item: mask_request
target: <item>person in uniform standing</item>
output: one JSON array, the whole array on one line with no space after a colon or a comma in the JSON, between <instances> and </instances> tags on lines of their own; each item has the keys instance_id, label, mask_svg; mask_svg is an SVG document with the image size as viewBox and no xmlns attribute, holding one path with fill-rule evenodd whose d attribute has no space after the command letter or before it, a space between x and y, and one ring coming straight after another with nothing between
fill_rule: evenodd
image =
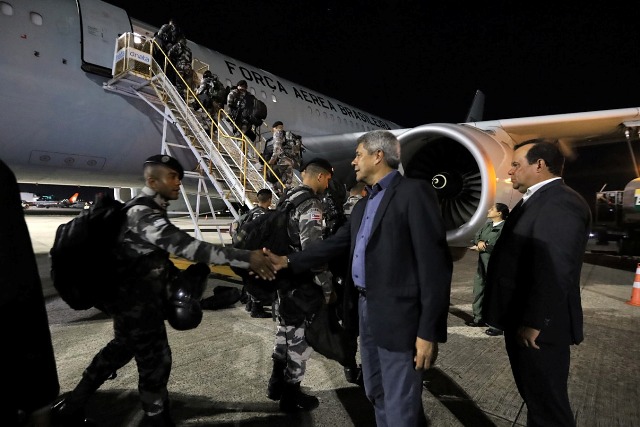
<instances>
[{"instance_id":1,"label":"person in uniform standing","mask_svg":"<svg viewBox=\"0 0 640 427\"><path fill-rule=\"evenodd\" d=\"M153 56L162 69L165 69L165 56L174 44L177 43L182 34L181 30L177 24L175 19L171 18L168 23L163 24L154 36L154 39L158 45L162 50L154 49ZM164 71L168 74L168 70Z\"/></svg>"},{"instance_id":2,"label":"person in uniform standing","mask_svg":"<svg viewBox=\"0 0 640 427\"><path fill-rule=\"evenodd\" d=\"M302 160L302 142L300 137L292 132L284 130L284 126L281 122L277 122L279 125L273 129L273 150L271 156L268 161L271 166L278 175L285 188L277 188L277 192L283 192L292 187L294 182L294 169L299 170Z\"/></svg>"},{"instance_id":3,"label":"person in uniform standing","mask_svg":"<svg viewBox=\"0 0 640 427\"><path fill-rule=\"evenodd\" d=\"M358 201L367 195L366 184L363 182L356 182L349 191L349 196L343 206L344 213L349 217L353 208Z\"/></svg>"},{"instance_id":4,"label":"person in uniform standing","mask_svg":"<svg viewBox=\"0 0 640 427\"><path fill-rule=\"evenodd\" d=\"M217 118L219 110L224 107L226 100L226 89L220 80L219 80L217 75L213 74L210 70L206 70L203 75L203 78L196 92L196 95L201 102L193 101L191 105L195 112L200 109L200 103L204 107L213 120L217 122ZM205 123L209 121L206 117L204 123L207 128L212 124L208 123Z\"/></svg>"},{"instance_id":5,"label":"person in uniform standing","mask_svg":"<svg viewBox=\"0 0 640 427\"><path fill-rule=\"evenodd\" d=\"M333 294L331 274L325 264L291 277L292 287L278 290L277 317L277 329L272 357L273 367L268 386L268 397L273 400L279 400L279 409L284 412L291 412L314 409L319 403L318 398L303 393L300 388L306 369L306 364L313 352L305 338L305 320L309 320L322 305L328 302ZM323 218L322 203L318 196L325 191L334 171L329 162L323 159L316 158L307 163L302 173L302 184L288 192L279 203L286 203L311 192L313 196L299 204L291 213L288 229L294 251L303 250L323 238Z\"/></svg>"},{"instance_id":6,"label":"person in uniform standing","mask_svg":"<svg viewBox=\"0 0 640 427\"><path fill-rule=\"evenodd\" d=\"M173 82L182 98L187 100L188 90L193 88L192 50L187 46L187 40L185 36L181 36L176 44L174 44L168 52L168 56L172 63L173 63L181 78L176 77Z\"/></svg>"},{"instance_id":7,"label":"person in uniform standing","mask_svg":"<svg viewBox=\"0 0 640 427\"><path fill-rule=\"evenodd\" d=\"M508 206L502 203L497 203L488 210L488 220L477 232L469 249L479 253L477 270L473 280L473 301L472 306L473 316L473 320L466 322L465 325L473 327L481 327L487 325L482 318L482 308L488 263L493 248L501 233L504 223L509 214L509 210ZM484 332L492 336L502 335L502 330L491 327Z\"/></svg>"},{"instance_id":8,"label":"person in uniform standing","mask_svg":"<svg viewBox=\"0 0 640 427\"><path fill-rule=\"evenodd\" d=\"M114 285L114 295L105 302L105 309L113 317L114 337L94 358L84 372L80 381L73 390L53 406L52 413L55 426L89 425L84 408L90 398L99 387L132 359L136 361L139 376L138 389L144 416L142 425L155 426L174 426L170 413L170 405L167 386L171 369L172 359L164 320L168 319L173 327L180 330L193 328L199 323L202 313L197 302L203 290L198 284L204 282L210 271L206 264L223 264L250 269L265 279L274 279L273 267L260 251L247 251L214 245L197 239L173 225L168 219L167 210L170 201L178 199L184 171L178 160L167 155L154 155L144 162L144 176L146 185L126 213L126 220L121 233L122 244L119 250L122 281ZM169 259L169 253L198 263L191 276L187 277L188 269L182 275ZM175 289L176 283L184 288ZM189 285L193 286L189 295Z\"/></svg>"},{"instance_id":9,"label":"person in uniform standing","mask_svg":"<svg viewBox=\"0 0 640 427\"><path fill-rule=\"evenodd\" d=\"M248 212L247 212L246 217L243 222L243 224L254 220L264 214L268 214L271 207L273 194L271 190L267 189L260 189L257 194L257 206ZM268 301L263 301L256 298L254 296L247 292L248 296L248 300L244 309L250 313L251 318L266 318L273 316L264 310L264 304L273 304L273 299ZM246 291L246 287L242 289Z\"/></svg>"},{"instance_id":10,"label":"person in uniform standing","mask_svg":"<svg viewBox=\"0 0 640 427\"><path fill-rule=\"evenodd\" d=\"M239 80L235 88L230 91L227 97L227 112L232 121L236 124L243 134L253 143L257 137L250 122L250 108L249 104L253 98L252 94L248 92L248 85L246 80ZM234 134L236 131L234 127Z\"/></svg>"}]
</instances>

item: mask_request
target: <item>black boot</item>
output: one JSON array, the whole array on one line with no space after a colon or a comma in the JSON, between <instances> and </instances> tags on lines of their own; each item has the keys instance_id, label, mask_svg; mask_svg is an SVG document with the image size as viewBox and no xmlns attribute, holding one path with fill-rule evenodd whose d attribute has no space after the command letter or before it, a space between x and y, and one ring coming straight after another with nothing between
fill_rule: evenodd
<instances>
[{"instance_id":1,"label":"black boot","mask_svg":"<svg viewBox=\"0 0 640 427\"><path fill-rule=\"evenodd\" d=\"M141 427L176 427L171 416L170 401L166 400L163 405L163 410L161 413L151 416L145 413L145 414L139 425Z\"/></svg>"},{"instance_id":2,"label":"black boot","mask_svg":"<svg viewBox=\"0 0 640 427\"><path fill-rule=\"evenodd\" d=\"M273 359L273 366L271 376L268 383L268 390L267 397L272 400L280 400L285 382L284 378L286 366L286 361L279 360L277 359Z\"/></svg>"},{"instance_id":3,"label":"black boot","mask_svg":"<svg viewBox=\"0 0 640 427\"><path fill-rule=\"evenodd\" d=\"M249 299L246 303L245 307L245 311L250 312L251 312L253 307L253 303L251 299L249 297Z\"/></svg>"},{"instance_id":4,"label":"black boot","mask_svg":"<svg viewBox=\"0 0 640 427\"><path fill-rule=\"evenodd\" d=\"M257 301L252 301L251 304L252 304L250 312L250 316L253 318L267 318L271 317L271 314L270 314L265 311L263 306L261 302Z\"/></svg>"},{"instance_id":5,"label":"black boot","mask_svg":"<svg viewBox=\"0 0 640 427\"><path fill-rule=\"evenodd\" d=\"M162 413L151 416L145 414L142 420L139 425L141 427L175 427L175 424L168 413L164 410Z\"/></svg>"},{"instance_id":6,"label":"black boot","mask_svg":"<svg viewBox=\"0 0 640 427\"><path fill-rule=\"evenodd\" d=\"M77 407L72 406L67 402L67 398L63 398L54 404L51 408L51 424L55 427L92 427L97 425L93 420L86 418L85 411L83 406Z\"/></svg>"},{"instance_id":7,"label":"black boot","mask_svg":"<svg viewBox=\"0 0 640 427\"><path fill-rule=\"evenodd\" d=\"M52 405L51 412L52 425L56 427L96 426L96 423L92 420L85 417L85 407L89 399L104 382L111 377L115 378L116 372L111 373L103 379L90 379L85 370L80 381L73 391L67 394L64 398L60 399Z\"/></svg>"},{"instance_id":8,"label":"black boot","mask_svg":"<svg viewBox=\"0 0 640 427\"><path fill-rule=\"evenodd\" d=\"M363 383L362 370L361 366L354 363L353 365L346 366L343 368L344 370L346 380L350 383L356 384L363 387Z\"/></svg>"},{"instance_id":9,"label":"black boot","mask_svg":"<svg viewBox=\"0 0 640 427\"><path fill-rule=\"evenodd\" d=\"M314 396L308 395L302 392L300 388L300 383L285 383L284 386L282 396L279 403L279 407L281 411L286 412L308 411L317 408L319 405L319 400Z\"/></svg>"}]
</instances>

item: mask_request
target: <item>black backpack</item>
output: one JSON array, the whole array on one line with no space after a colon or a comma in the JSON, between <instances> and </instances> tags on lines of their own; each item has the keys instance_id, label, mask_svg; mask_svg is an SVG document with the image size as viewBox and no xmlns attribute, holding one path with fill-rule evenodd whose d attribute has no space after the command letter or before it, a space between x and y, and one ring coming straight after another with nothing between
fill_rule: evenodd
<instances>
[{"instance_id":1,"label":"black backpack","mask_svg":"<svg viewBox=\"0 0 640 427\"><path fill-rule=\"evenodd\" d=\"M292 252L291 246L292 242L288 232L290 213L302 203L316 196L306 189L301 194L291 200L285 194L274 210L270 210L250 221L245 221L237 230L233 247L240 249L253 250L267 248L277 255L286 255ZM290 283L290 276L287 269L278 273L276 280L270 281L263 280L253 275L249 275L247 270L232 267L233 271L244 279L247 292L259 300L271 300L274 290L287 288Z\"/></svg>"},{"instance_id":2,"label":"black backpack","mask_svg":"<svg viewBox=\"0 0 640 427\"><path fill-rule=\"evenodd\" d=\"M107 300L114 285L119 279L118 275L119 265L116 250L121 229L126 220L126 210L137 204L144 204L152 207L152 201L145 197L132 199L125 204L107 195L99 195L89 209L83 211L70 221L58 226L53 246L50 251L51 261L51 277L55 288L62 299L74 310L84 310L94 307L102 308L102 303Z\"/></svg>"},{"instance_id":3,"label":"black backpack","mask_svg":"<svg viewBox=\"0 0 640 427\"><path fill-rule=\"evenodd\" d=\"M217 78L215 78L213 84L209 89L209 95L211 99L212 99L222 106L226 105L227 98L231 88L227 86L226 88Z\"/></svg>"},{"instance_id":4,"label":"black backpack","mask_svg":"<svg viewBox=\"0 0 640 427\"><path fill-rule=\"evenodd\" d=\"M251 93L247 92L243 99L242 114L243 118L245 118L249 124L253 125L258 126L262 125L263 121L267 116L267 108L266 104L257 98Z\"/></svg>"}]
</instances>

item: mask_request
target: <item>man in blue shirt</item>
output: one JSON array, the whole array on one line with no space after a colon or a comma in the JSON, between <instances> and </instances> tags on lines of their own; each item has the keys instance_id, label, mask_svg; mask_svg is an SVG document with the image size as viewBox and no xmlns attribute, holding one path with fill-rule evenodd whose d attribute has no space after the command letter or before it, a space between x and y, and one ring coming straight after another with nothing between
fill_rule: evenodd
<instances>
[{"instance_id":1,"label":"man in blue shirt","mask_svg":"<svg viewBox=\"0 0 640 427\"><path fill-rule=\"evenodd\" d=\"M288 257L270 256L277 268L290 267L293 272L303 271L349 250L349 272L345 292L345 328L359 331L361 356L365 393L374 406L377 426L410 427L426 424L422 401L422 372L432 366L437 356L437 342L445 342L452 270L452 262L435 191L427 181L403 177L398 170L400 162L400 142L389 131L372 131L359 138L353 165L357 180L367 183L368 194L354 206L349 221L332 236Z\"/></svg>"}]
</instances>

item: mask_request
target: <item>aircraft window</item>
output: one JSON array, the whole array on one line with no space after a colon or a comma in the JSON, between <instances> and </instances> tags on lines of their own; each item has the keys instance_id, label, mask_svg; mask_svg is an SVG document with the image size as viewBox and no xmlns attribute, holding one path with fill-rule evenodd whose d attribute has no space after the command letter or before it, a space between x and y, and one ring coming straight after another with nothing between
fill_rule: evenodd
<instances>
[{"instance_id":1,"label":"aircraft window","mask_svg":"<svg viewBox=\"0 0 640 427\"><path fill-rule=\"evenodd\" d=\"M43 24L42 16L39 14L35 12L31 12L30 14L31 22L35 25L40 26L44 25Z\"/></svg>"},{"instance_id":2,"label":"aircraft window","mask_svg":"<svg viewBox=\"0 0 640 427\"><path fill-rule=\"evenodd\" d=\"M266 100L267 98L266 92L262 91L261 90L261 95L262 99Z\"/></svg>"},{"instance_id":3,"label":"aircraft window","mask_svg":"<svg viewBox=\"0 0 640 427\"><path fill-rule=\"evenodd\" d=\"M319 117L320 117L320 113L318 109L316 109L315 112L316 112L316 116Z\"/></svg>"},{"instance_id":4,"label":"aircraft window","mask_svg":"<svg viewBox=\"0 0 640 427\"><path fill-rule=\"evenodd\" d=\"M272 102L275 102L273 103L277 102L277 99L275 94L271 94Z\"/></svg>"},{"instance_id":5,"label":"aircraft window","mask_svg":"<svg viewBox=\"0 0 640 427\"><path fill-rule=\"evenodd\" d=\"M255 96L255 90L253 87L249 89L249 92L253 95Z\"/></svg>"},{"instance_id":6,"label":"aircraft window","mask_svg":"<svg viewBox=\"0 0 640 427\"><path fill-rule=\"evenodd\" d=\"M230 80L228 78L226 81L226 86L229 86L233 88L234 86Z\"/></svg>"},{"instance_id":7,"label":"aircraft window","mask_svg":"<svg viewBox=\"0 0 640 427\"><path fill-rule=\"evenodd\" d=\"M328 118L328 114L325 112L323 112L324 119L327 120Z\"/></svg>"},{"instance_id":8,"label":"aircraft window","mask_svg":"<svg viewBox=\"0 0 640 427\"><path fill-rule=\"evenodd\" d=\"M13 7L9 4L5 2L0 2L0 10L2 13L3 14L7 16L12 16L13 14Z\"/></svg>"},{"instance_id":9,"label":"aircraft window","mask_svg":"<svg viewBox=\"0 0 640 427\"><path fill-rule=\"evenodd\" d=\"M310 114L308 115L312 117L313 115L313 111L311 107L307 107L309 113Z\"/></svg>"}]
</instances>

